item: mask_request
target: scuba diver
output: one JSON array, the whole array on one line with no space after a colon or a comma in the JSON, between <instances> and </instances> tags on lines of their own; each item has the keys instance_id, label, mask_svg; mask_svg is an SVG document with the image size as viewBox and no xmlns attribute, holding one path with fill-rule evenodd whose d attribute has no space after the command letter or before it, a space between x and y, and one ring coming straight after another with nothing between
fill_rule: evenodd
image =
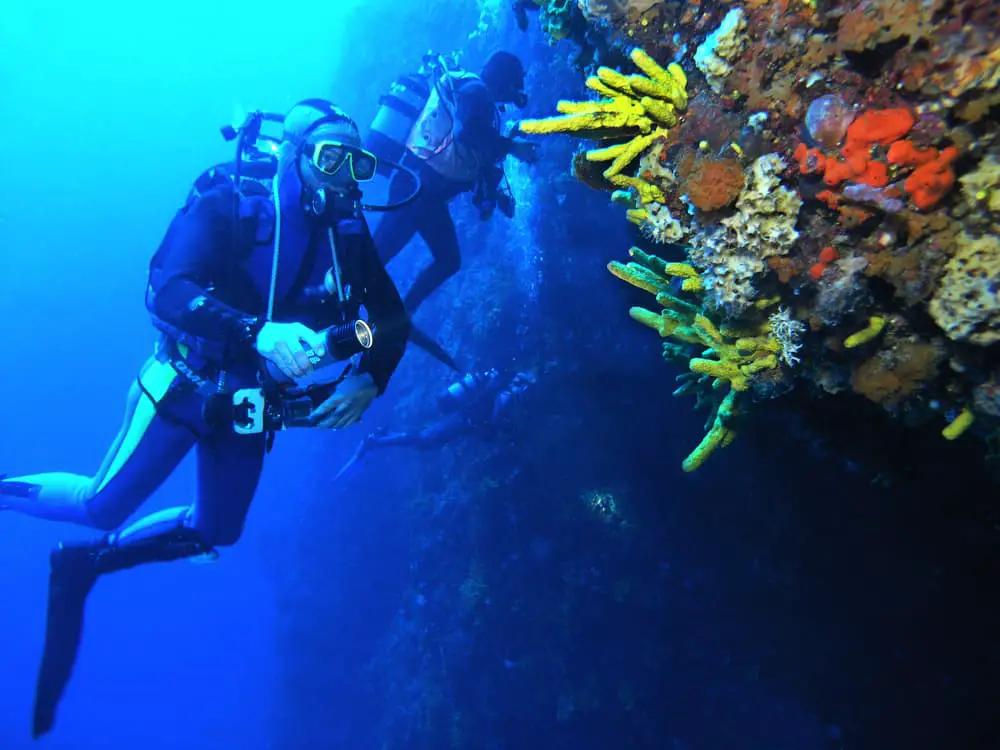
<instances>
[{"instance_id":1,"label":"scuba diver","mask_svg":"<svg viewBox=\"0 0 1000 750\"><path fill-rule=\"evenodd\" d=\"M586 73L592 73L597 66L618 67L627 62L627 56L619 49L614 48L605 30L589 21L580 3L566 2L560 10L557 33L559 38L570 39L580 47L579 52L573 62L574 67ZM538 0L512 0L511 7L518 29L522 32L527 32L529 25L529 13L537 13L543 10ZM548 23L552 23L552 16L542 12Z\"/></svg>"},{"instance_id":2,"label":"scuba diver","mask_svg":"<svg viewBox=\"0 0 1000 750\"><path fill-rule=\"evenodd\" d=\"M527 163L538 161L537 144L504 136L500 131L500 107L510 103L522 109L528 103L524 88L525 71L517 56L500 50L491 56L478 76L428 54L421 73L401 77L383 98L364 145L378 155L408 167L418 173L422 187L419 197L406 208L386 216L375 232L375 242L384 263L388 264L419 233L434 259L419 274L403 299L411 315L437 288L461 268L461 252L455 226L448 205L458 194L471 191L482 221L488 220L497 208L510 219L515 211L514 198L505 184L503 161L509 155ZM408 189L408 175L398 172L390 177L389 195L392 200Z\"/></svg>"},{"instance_id":3,"label":"scuba diver","mask_svg":"<svg viewBox=\"0 0 1000 750\"><path fill-rule=\"evenodd\" d=\"M419 177L414 170L400 165L387 157L376 160L376 171L383 174L391 172L399 174L395 201L385 205L361 204L361 209L385 212L397 210L415 201L422 188ZM258 182L268 190L277 168L272 143L271 148L248 153L241 167L241 177L243 184ZM411 320L410 342L453 370L460 371L459 367L452 357L432 337L413 325ZM193 185L188 197L189 202L200 194L216 187L220 181L228 180L234 165L227 163L214 166L200 175ZM226 137L234 137L229 132Z\"/></svg>"},{"instance_id":4,"label":"scuba diver","mask_svg":"<svg viewBox=\"0 0 1000 750\"><path fill-rule=\"evenodd\" d=\"M351 458L335 477L335 481L346 476L359 467L360 461L374 449L379 447L404 446L425 450L441 447L463 433L497 427L508 408L537 381L536 373L529 371L516 372L511 377L503 377L493 368L485 371L470 373L451 385L439 396L438 407L444 416L424 427L416 430L392 432L378 431L369 434L360 444Z\"/></svg>"},{"instance_id":5,"label":"scuba diver","mask_svg":"<svg viewBox=\"0 0 1000 750\"><path fill-rule=\"evenodd\" d=\"M49 473L0 479L0 509L109 531L95 541L59 544L51 553L45 648L36 686L33 731L36 738L52 730L59 701L72 672L82 632L86 598L101 576L148 563L217 555L216 548L237 543L276 431L295 427L344 428L356 422L387 385L405 351L410 323L399 293L379 259L362 212L360 183L374 178L377 160L362 144L356 125L345 112L325 100L311 99L296 104L285 117L255 112L230 137L238 140L234 173L210 186L203 183L175 216L151 262L145 302L160 336L154 355L143 364L128 395L124 424L95 476ZM197 453L197 491L192 504L156 512L124 525L194 447ZM270 139L277 169L272 180L243 179L242 166L267 163L265 154L255 154L263 120L283 122L282 136Z\"/></svg>"}]
</instances>

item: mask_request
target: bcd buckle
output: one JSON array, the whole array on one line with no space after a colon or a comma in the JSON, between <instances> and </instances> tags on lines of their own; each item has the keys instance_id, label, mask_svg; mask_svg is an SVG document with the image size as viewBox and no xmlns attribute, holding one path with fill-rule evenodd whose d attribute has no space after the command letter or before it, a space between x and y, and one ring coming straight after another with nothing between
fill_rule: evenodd
<instances>
[{"instance_id":1,"label":"bcd buckle","mask_svg":"<svg viewBox=\"0 0 1000 750\"><path fill-rule=\"evenodd\" d=\"M265 425L265 418L266 400L263 390L259 388L244 388L234 392L232 397L233 413L233 429L238 434L250 435L263 433Z\"/></svg>"}]
</instances>

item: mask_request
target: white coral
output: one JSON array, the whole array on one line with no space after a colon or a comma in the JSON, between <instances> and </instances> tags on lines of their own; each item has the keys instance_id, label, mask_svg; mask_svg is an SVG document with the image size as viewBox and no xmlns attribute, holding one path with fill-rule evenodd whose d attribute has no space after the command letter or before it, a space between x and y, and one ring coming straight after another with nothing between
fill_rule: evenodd
<instances>
[{"instance_id":1,"label":"white coral","mask_svg":"<svg viewBox=\"0 0 1000 750\"><path fill-rule=\"evenodd\" d=\"M800 361L797 354L801 347L801 338L806 330L806 325L800 321L792 319L790 312L786 307L780 307L777 311L771 314L768 319L771 334L781 347L781 358L788 367L792 367Z\"/></svg>"},{"instance_id":2,"label":"white coral","mask_svg":"<svg viewBox=\"0 0 1000 750\"><path fill-rule=\"evenodd\" d=\"M732 71L734 62L742 52L745 44L746 15L742 9L737 7L730 10L716 30L705 39L695 52L694 60L697 67L705 76L711 88L717 93L721 93L726 79Z\"/></svg>"},{"instance_id":3,"label":"white coral","mask_svg":"<svg viewBox=\"0 0 1000 750\"><path fill-rule=\"evenodd\" d=\"M659 184L660 188L675 185L676 177L669 167L661 160L660 156L663 152L666 141L660 138L650 147L643 152L640 159L639 170L640 175L649 175L646 179Z\"/></svg>"},{"instance_id":4,"label":"white coral","mask_svg":"<svg viewBox=\"0 0 1000 750\"><path fill-rule=\"evenodd\" d=\"M707 302L727 316L736 317L750 305L757 293L752 283L756 276L764 271L764 262L758 257L741 251L733 242L733 238L725 228L720 227L710 232L704 232L695 237L688 251L688 259L700 272Z\"/></svg>"},{"instance_id":5,"label":"white coral","mask_svg":"<svg viewBox=\"0 0 1000 750\"><path fill-rule=\"evenodd\" d=\"M765 271L765 258L787 253L799 236L795 226L802 201L794 192L781 185L779 175L785 164L775 153L757 159L752 166L736 204L737 212L720 222L722 226L701 232L694 238L688 253L690 262L700 270L708 301L729 316L735 317L748 308L756 296L754 278Z\"/></svg>"},{"instance_id":6,"label":"white coral","mask_svg":"<svg viewBox=\"0 0 1000 750\"><path fill-rule=\"evenodd\" d=\"M777 154L768 154L755 160L744 187L736 203L737 213L720 222L735 233L737 244L762 258L787 254L800 235L795 227L802 202L797 194L781 184L779 175L787 165Z\"/></svg>"},{"instance_id":7,"label":"white coral","mask_svg":"<svg viewBox=\"0 0 1000 750\"><path fill-rule=\"evenodd\" d=\"M685 234L684 228L678 220L672 216L668 207L661 204L647 204L642 207L647 210L648 216L642 221L640 228L644 236L653 241L662 244L681 241Z\"/></svg>"},{"instance_id":8,"label":"white coral","mask_svg":"<svg viewBox=\"0 0 1000 750\"><path fill-rule=\"evenodd\" d=\"M663 1L661 0L577 0L578 7L589 20L613 20L625 17L631 11L637 13L643 13Z\"/></svg>"}]
</instances>

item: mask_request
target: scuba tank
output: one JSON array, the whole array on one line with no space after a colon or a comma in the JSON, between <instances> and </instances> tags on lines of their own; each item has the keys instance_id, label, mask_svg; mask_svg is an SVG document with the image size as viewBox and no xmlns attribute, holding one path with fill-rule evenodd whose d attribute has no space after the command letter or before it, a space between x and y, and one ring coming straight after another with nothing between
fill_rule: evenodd
<instances>
[{"instance_id":1,"label":"scuba tank","mask_svg":"<svg viewBox=\"0 0 1000 750\"><path fill-rule=\"evenodd\" d=\"M430 95L431 85L427 78L418 74L408 74L400 77L391 85L389 91L379 99L379 105L370 127L370 133L379 135L379 140L383 142L382 156L393 161L398 161L403 155L407 138L423 109Z\"/></svg>"},{"instance_id":2,"label":"scuba tank","mask_svg":"<svg viewBox=\"0 0 1000 750\"><path fill-rule=\"evenodd\" d=\"M395 80L386 94L381 97L365 143L379 158L379 171L384 173L383 164L388 161L398 162L405 154L407 140L430 97L432 91L443 74L457 67L454 56L450 59L429 52L422 59L422 65L416 73L404 74ZM387 171L394 165L385 164Z\"/></svg>"},{"instance_id":3,"label":"scuba tank","mask_svg":"<svg viewBox=\"0 0 1000 750\"><path fill-rule=\"evenodd\" d=\"M494 380L498 374L494 368L483 372L467 373L459 380L451 384L438 398L438 407L444 413L449 413L457 411L470 401L478 397L483 387Z\"/></svg>"}]
</instances>

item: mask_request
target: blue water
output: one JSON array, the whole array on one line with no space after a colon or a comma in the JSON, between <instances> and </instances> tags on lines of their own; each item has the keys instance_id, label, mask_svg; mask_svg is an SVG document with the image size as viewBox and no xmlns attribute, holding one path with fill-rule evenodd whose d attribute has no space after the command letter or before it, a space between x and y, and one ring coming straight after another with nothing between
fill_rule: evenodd
<instances>
[{"instance_id":1,"label":"blue water","mask_svg":"<svg viewBox=\"0 0 1000 750\"><path fill-rule=\"evenodd\" d=\"M360 41L375 36L375 19L394 4L358 13L354 3L327 4L287 13L276 3L221 4L184 1L127 9L119 3L34 2L4 9L0 22L0 143L5 144L0 189L0 314L2 318L0 391L9 397L0 445L3 469L8 472L59 470L93 472L120 424L126 388L154 341L141 302L148 260L194 177L207 166L229 158L231 151L217 130L256 106L281 111L305 96L334 96L345 108L359 105L371 85L384 85L397 71L370 67L376 51L363 51L364 61L352 56ZM276 628L279 606L274 574L290 551L280 532L307 511L305 491L314 469L295 460L296 450L322 454L345 444L335 435L314 435L286 440L270 461L242 543L211 567L182 563L102 580L89 603L87 634L55 733L38 745L51 748L280 748L269 737L278 686ZM41 648L48 549L57 539L85 537L87 532L5 514L0 525L0 661L0 748L27 749L32 688ZM194 466L188 461L146 507L176 505L192 495ZM428 42L400 28L388 30L393 48L419 55Z\"/></svg>"}]
</instances>

